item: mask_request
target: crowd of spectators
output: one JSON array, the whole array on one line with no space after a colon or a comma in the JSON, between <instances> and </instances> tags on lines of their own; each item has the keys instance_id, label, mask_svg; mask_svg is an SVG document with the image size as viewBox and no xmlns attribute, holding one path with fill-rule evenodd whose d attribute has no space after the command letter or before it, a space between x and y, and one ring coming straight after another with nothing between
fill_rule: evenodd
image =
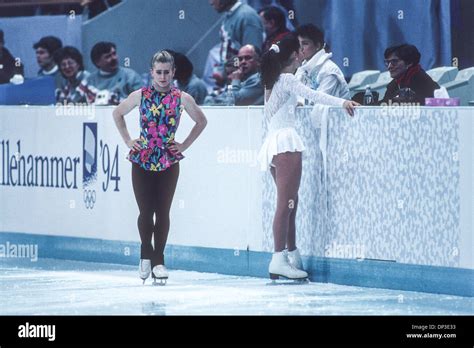
<instances>
[{"instance_id":1,"label":"crowd of spectators","mask_svg":"<svg viewBox=\"0 0 474 348\"><path fill-rule=\"evenodd\" d=\"M209 4L224 17L220 30L220 43L210 51L202 79L195 75L192 62L183 53L170 50L176 62L175 85L195 98L196 102L201 105L221 105L227 102L227 92L232 91L234 105L264 105L264 89L260 75L260 59L262 54L292 32L299 38L301 67L296 71L296 76L305 84L311 88L335 96L346 99L350 97L348 86L341 70L331 59L332 55L324 38L324 33L314 25L310 24L294 27L295 21L291 21L288 14L292 9L292 1L260 0L242 2L238 0L209 0ZM117 104L135 90L143 86L143 78L133 69L119 65L118 48L114 42L96 42L90 53L90 58L96 68L94 72L85 71L82 54L77 48L70 46L63 47L61 40L53 35L42 38L33 45L39 69L37 75L53 77L56 88L56 100L60 103L83 103L103 105L112 105ZM399 96L399 90L410 86L412 93L418 94L415 100L424 101L424 97L433 96L434 88L439 88L419 66L420 55L416 47L409 45L390 47L385 53L386 65L393 79L383 100L385 102ZM16 61L5 46L4 34L0 29L0 84L10 82L14 75L23 75L23 67L20 60ZM308 101L300 100L304 104Z\"/></svg>"}]
</instances>

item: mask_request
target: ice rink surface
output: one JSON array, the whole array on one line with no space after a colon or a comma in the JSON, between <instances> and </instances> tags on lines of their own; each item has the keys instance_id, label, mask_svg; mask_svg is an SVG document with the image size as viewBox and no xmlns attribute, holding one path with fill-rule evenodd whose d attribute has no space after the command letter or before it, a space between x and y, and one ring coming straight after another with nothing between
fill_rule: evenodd
<instances>
[{"instance_id":1,"label":"ice rink surface","mask_svg":"<svg viewBox=\"0 0 474 348\"><path fill-rule=\"evenodd\" d=\"M357 287L323 283L272 285L268 279L174 270L170 270L170 277L166 286L153 286L150 278L143 286L138 276L137 267L109 264L49 259L39 259L36 263L28 260L2 258L0 262L0 315L470 315L474 314L474 303L473 298L404 291Z\"/></svg>"}]
</instances>

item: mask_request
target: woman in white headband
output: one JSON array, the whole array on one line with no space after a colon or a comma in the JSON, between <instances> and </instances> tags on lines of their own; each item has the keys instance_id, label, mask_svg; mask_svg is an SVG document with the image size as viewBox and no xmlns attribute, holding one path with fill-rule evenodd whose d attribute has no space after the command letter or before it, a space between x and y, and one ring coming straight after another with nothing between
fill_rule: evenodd
<instances>
[{"instance_id":1,"label":"woman in white headband","mask_svg":"<svg viewBox=\"0 0 474 348\"><path fill-rule=\"evenodd\" d=\"M309 276L302 268L301 257L296 246L295 218L298 201L298 192L302 171L302 152L304 148L303 142L294 127L295 123L295 108L297 104L297 97L302 97L316 103L344 107L351 117L358 103L331 96L324 93L314 91L300 82L294 74L300 65L298 55L300 46L297 38L293 35L288 35L277 44L273 44L263 56L261 70L262 81L265 87L265 118L268 123L268 133L261 149L258 157L262 170L270 169L277 187L277 205L273 223L274 251L269 267L270 279L277 279L281 276L290 279L305 279Z\"/></svg>"}]
</instances>

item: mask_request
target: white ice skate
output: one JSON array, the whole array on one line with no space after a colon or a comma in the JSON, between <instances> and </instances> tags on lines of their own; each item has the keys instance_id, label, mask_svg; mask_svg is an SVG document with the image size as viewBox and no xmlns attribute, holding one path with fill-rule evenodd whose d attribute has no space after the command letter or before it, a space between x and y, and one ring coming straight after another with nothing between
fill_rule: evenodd
<instances>
[{"instance_id":1,"label":"white ice skate","mask_svg":"<svg viewBox=\"0 0 474 348\"><path fill-rule=\"evenodd\" d=\"M165 266L163 265L156 265L158 266L154 266L153 269L152 276L154 280L154 283L152 284L156 285L157 284L156 280L158 279L160 281L159 285L166 285L167 280L169 275L167 270Z\"/></svg>"},{"instance_id":2,"label":"white ice skate","mask_svg":"<svg viewBox=\"0 0 474 348\"><path fill-rule=\"evenodd\" d=\"M292 280L301 281L305 281L309 275L304 271L297 269L291 265L288 259L288 255L286 250L279 252L275 252L272 257L269 267L270 279L272 279L272 283L275 284L275 281L281 277Z\"/></svg>"},{"instance_id":3,"label":"white ice skate","mask_svg":"<svg viewBox=\"0 0 474 348\"><path fill-rule=\"evenodd\" d=\"M301 256L298 250L299 249L296 249L292 251L288 251L288 258L290 265L299 270L304 270Z\"/></svg>"},{"instance_id":4,"label":"white ice skate","mask_svg":"<svg viewBox=\"0 0 474 348\"><path fill-rule=\"evenodd\" d=\"M140 260L139 269L139 275L142 280L143 280L143 284L144 284L146 280L146 278L147 280L151 273L151 260L147 259L142 259Z\"/></svg>"}]
</instances>

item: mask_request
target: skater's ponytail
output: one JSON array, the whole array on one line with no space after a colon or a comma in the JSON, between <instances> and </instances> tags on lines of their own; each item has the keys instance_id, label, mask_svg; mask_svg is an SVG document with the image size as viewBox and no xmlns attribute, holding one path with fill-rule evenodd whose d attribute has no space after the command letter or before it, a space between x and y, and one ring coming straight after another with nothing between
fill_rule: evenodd
<instances>
[{"instance_id":1,"label":"skater's ponytail","mask_svg":"<svg viewBox=\"0 0 474 348\"><path fill-rule=\"evenodd\" d=\"M151 61L151 68L153 69L154 64L157 63L170 63L173 70L175 68L175 64L174 59L172 54L166 50L161 50L154 54L154 55Z\"/></svg>"},{"instance_id":2,"label":"skater's ponytail","mask_svg":"<svg viewBox=\"0 0 474 348\"><path fill-rule=\"evenodd\" d=\"M261 74L262 81L265 89L271 89L277 80L283 69L292 63L291 55L295 52L298 54L300 45L298 40L294 35L290 34L280 41L272 45L268 51L264 53L263 57L262 57Z\"/></svg>"}]
</instances>

